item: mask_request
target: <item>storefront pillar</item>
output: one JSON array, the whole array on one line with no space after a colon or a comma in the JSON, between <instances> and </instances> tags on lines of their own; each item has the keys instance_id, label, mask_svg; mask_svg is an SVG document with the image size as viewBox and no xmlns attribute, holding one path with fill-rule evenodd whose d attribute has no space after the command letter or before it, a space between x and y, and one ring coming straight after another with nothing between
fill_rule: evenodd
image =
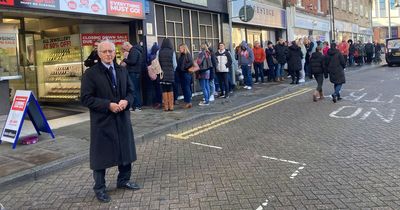
<instances>
[{"instance_id":1,"label":"storefront pillar","mask_svg":"<svg viewBox=\"0 0 400 210\"><path fill-rule=\"evenodd\" d=\"M9 95L10 97L9 85L9 81L7 80L3 80L1 81L0 82L0 115L5 115L8 113L10 106Z\"/></svg>"}]
</instances>

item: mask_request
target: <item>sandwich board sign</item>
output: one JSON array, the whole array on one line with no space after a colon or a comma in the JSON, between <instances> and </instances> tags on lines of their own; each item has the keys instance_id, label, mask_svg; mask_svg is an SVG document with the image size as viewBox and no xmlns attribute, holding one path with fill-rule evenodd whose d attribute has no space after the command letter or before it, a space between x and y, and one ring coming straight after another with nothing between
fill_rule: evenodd
<instances>
[{"instance_id":1,"label":"sandwich board sign","mask_svg":"<svg viewBox=\"0 0 400 210\"><path fill-rule=\"evenodd\" d=\"M13 144L13 149L15 149L17 144L22 127L26 115L27 113L38 135L42 132L49 133L53 139L55 138L53 133L40 107L38 102L32 92L33 91L17 90L13 100L13 102L6 120L2 133L0 137L0 144L3 141L8 142Z\"/></svg>"}]
</instances>

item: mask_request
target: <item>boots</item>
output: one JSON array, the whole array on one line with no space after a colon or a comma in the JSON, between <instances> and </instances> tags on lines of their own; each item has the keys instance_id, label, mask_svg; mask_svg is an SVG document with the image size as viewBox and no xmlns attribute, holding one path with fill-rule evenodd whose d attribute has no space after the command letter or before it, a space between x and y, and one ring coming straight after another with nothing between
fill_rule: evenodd
<instances>
[{"instance_id":1,"label":"boots","mask_svg":"<svg viewBox=\"0 0 400 210\"><path fill-rule=\"evenodd\" d=\"M169 101L168 92L163 92L162 95L162 99L163 109L164 111L168 111L169 105Z\"/></svg>"},{"instance_id":2,"label":"boots","mask_svg":"<svg viewBox=\"0 0 400 210\"><path fill-rule=\"evenodd\" d=\"M320 91L319 92L319 99L322 100L324 99L324 95L322 90Z\"/></svg>"},{"instance_id":3,"label":"boots","mask_svg":"<svg viewBox=\"0 0 400 210\"><path fill-rule=\"evenodd\" d=\"M173 92L167 92L168 100L168 109L169 111L173 111L174 109L174 97Z\"/></svg>"},{"instance_id":4,"label":"boots","mask_svg":"<svg viewBox=\"0 0 400 210\"><path fill-rule=\"evenodd\" d=\"M313 101L316 102L317 102L317 100L319 93L318 91L314 91L313 96Z\"/></svg>"}]
</instances>

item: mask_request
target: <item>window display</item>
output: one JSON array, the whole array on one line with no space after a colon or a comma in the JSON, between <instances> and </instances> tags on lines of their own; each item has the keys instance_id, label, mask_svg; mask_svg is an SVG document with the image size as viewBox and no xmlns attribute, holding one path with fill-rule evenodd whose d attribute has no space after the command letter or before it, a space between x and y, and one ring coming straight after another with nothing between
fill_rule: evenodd
<instances>
[{"instance_id":1,"label":"window display","mask_svg":"<svg viewBox=\"0 0 400 210\"><path fill-rule=\"evenodd\" d=\"M62 37L40 40L35 43L40 48L37 52L38 75L39 91L39 98L43 101L69 101L78 100L80 95L80 88L82 72L83 67L79 35L71 35Z\"/></svg>"},{"instance_id":2,"label":"window display","mask_svg":"<svg viewBox=\"0 0 400 210\"><path fill-rule=\"evenodd\" d=\"M0 32L1 30L0 37L0 77L6 77L15 76L19 75L18 68L18 38L17 40L18 35L16 26L10 25L0 24Z\"/></svg>"}]
</instances>

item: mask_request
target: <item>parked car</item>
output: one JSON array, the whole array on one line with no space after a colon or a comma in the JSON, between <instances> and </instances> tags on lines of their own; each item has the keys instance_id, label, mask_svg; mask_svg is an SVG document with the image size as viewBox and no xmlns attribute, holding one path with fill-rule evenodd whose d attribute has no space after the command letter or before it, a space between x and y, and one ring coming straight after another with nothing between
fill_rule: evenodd
<instances>
[{"instance_id":1,"label":"parked car","mask_svg":"<svg viewBox=\"0 0 400 210\"><path fill-rule=\"evenodd\" d=\"M386 40L386 45L385 58L388 65L388 66L392 66L395 64L400 64L400 39L398 36L397 38L393 38L389 39Z\"/></svg>"}]
</instances>

